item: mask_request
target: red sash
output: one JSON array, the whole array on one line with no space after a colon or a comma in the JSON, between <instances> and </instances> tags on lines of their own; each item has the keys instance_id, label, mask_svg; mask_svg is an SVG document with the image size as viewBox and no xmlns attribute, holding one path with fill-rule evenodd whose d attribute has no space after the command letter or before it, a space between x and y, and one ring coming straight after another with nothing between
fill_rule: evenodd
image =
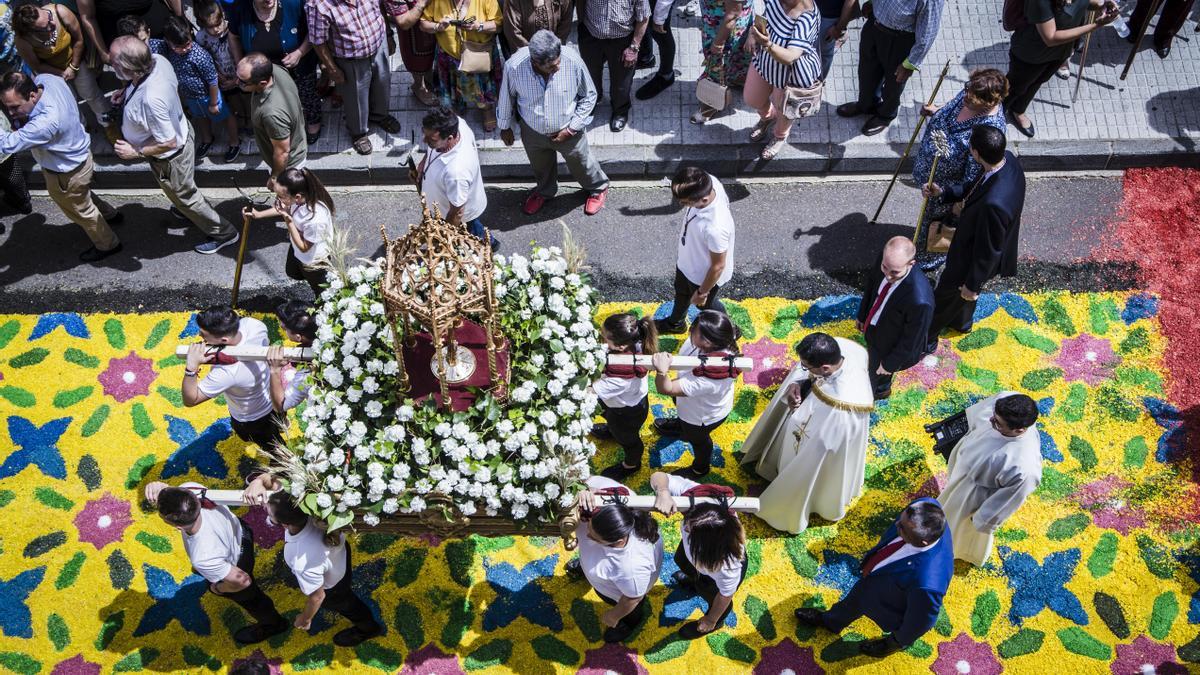
<instances>
[{"instance_id":1,"label":"red sash","mask_svg":"<svg viewBox=\"0 0 1200 675\"><path fill-rule=\"evenodd\" d=\"M600 489L594 493L597 497L608 498L603 500L606 503L625 503L625 498L631 494L630 490L624 486L614 486ZM586 511L581 509L580 514L581 519L586 521L590 519L594 512L592 511Z\"/></svg>"},{"instance_id":2,"label":"red sash","mask_svg":"<svg viewBox=\"0 0 1200 675\"><path fill-rule=\"evenodd\" d=\"M712 484L700 484L686 490L681 495L689 498L689 509L694 508L695 504L695 498L700 497L709 497L714 498L727 510L731 513L733 512L729 505L729 501L733 499L735 495L734 490L730 487L724 485Z\"/></svg>"},{"instance_id":3,"label":"red sash","mask_svg":"<svg viewBox=\"0 0 1200 675\"><path fill-rule=\"evenodd\" d=\"M737 378L743 371L733 365L736 355L725 352L715 352L697 356L702 364L691 371L694 376L717 380ZM708 360L712 360L715 362L710 364Z\"/></svg>"},{"instance_id":4,"label":"red sash","mask_svg":"<svg viewBox=\"0 0 1200 675\"><path fill-rule=\"evenodd\" d=\"M645 377L649 372L647 368L641 367L634 365L624 365L610 364L608 360L609 355L606 351L605 358L605 366L603 372L603 376L624 379L639 379ZM634 354L639 356L642 352L640 342L635 344Z\"/></svg>"}]
</instances>

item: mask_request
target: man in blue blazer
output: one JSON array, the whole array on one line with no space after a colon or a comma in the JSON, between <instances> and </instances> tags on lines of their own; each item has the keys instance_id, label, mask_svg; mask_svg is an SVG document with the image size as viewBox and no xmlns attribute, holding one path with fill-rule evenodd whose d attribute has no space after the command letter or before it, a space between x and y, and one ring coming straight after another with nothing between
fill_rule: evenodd
<instances>
[{"instance_id":1,"label":"man in blue blazer","mask_svg":"<svg viewBox=\"0 0 1200 675\"><path fill-rule=\"evenodd\" d=\"M845 597L826 612L811 608L798 608L794 613L800 623L838 633L861 616L867 616L890 635L861 643L860 651L868 656L883 657L909 646L934 626L953 572L953 549L950 530L946 527L943 509L934 498L921 498L909 504L876 545L862 559L860 579Z\"/></svg>"},{"instance_id":2,"label":"man in blue blazer","mask_svg":"<svg viewBox=\"0 0 1200 675\"><path fill-rule=\"evenodd\" d=\"M985 283L997 275L1008 277L1016 275L1020 223L1025 196L1026 184L1024 172L1017 158L1007 150L1004 133L994 127L979 125L974 128L970 141L971 156L983 167L975 181L942 187L936 184L922 188L925 195L935 196L944 193L944 200L949 203L962 202L962 211L947 257L946 263L935 290L935 310L927 341L927 352L935 351L941 330L948 327L964 332L971 331L976 302Z\"/></svg>"},{"instance_id":3,"label":"man in blue blazer","mask_svg":"<svg viewBox=\"0 0 1200 675\"><path fill-rule=\"evenodd\" d=\"M908 237L896 236L887 242L879 264L868 273L857 317L857 326L864 334L867 344L869 373L875 400L890 398L894 373L912 367L922 358L934 308L934 297L931 285L920 270L914 271L916 247Z\"/></svg>"}]
</instances>

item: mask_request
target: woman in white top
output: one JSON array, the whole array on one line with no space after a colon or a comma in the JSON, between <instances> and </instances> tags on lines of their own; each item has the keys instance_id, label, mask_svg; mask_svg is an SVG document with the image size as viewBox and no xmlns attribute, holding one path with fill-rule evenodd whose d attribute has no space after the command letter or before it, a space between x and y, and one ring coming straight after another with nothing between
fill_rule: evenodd
<instances>
[{"instance_id":1,"label":"woman in white top","mask_svg":"<svg viewBox=\"0 0 1200 675\"><path fill-rule=\"evenodd\" d=\"M283 171L275 180L274 189L277 198L273 207L263 210L256 210L246 206L242 214L256 219L282 217L287 227L291 245L284 270L289 278L306 281L312 289L315 296L319 297L326 282L326 270L324 266L328 258L327 241L331 234L333 219L335 211L331 196L319 179L308 169L294 168Z\"/></svg>"},{"instance_id":2,"label":"woman in white top","mask_svg":"<svg viewBox=\"0 0 1200 675\"><path fill-rule=\"evenodd\" d=\"M730 359L739 355L738 340L740 332L724 312L704 310L698 314L680 351L679 355L707 357L705 365L689 370L681 371L675 380L668 375L672 356L664 351L653 355L653 364L656 371L656 389L659 393L675 397L678 419L656 419L653 426L663 436L677 436L692 446L694 459L690 470L679 469L680 474L690 478L701 478L709 473L714 446L710 434L723 423L733 407L734 383L740 371L732 367Z\"/></svg>"},{"instance_id":3,"label":"woman in white top","mask_svg":"<svg viewBox=\"0 0 1200 675\"><path fill-rule=\"evenodd\" d=\"M679 569L672 577L679 587L698 593L708 602L709 609L699 621L690 622L681 627L680 634L686 639L694 639L714 631L723 624L733 605L733 597L746 575L745 533L738 516L725 505L706 503L691 507L684 516L680 529L681 541L673 557ZM655 492L655 508L668 516L676 510L674 496L682 495L701 484L682 477L656 472L651 476L650 483Z\"/></svg>"},{"instance_id":4,"label":"woman in white top","mask_svg":"<svg viewBox=\"0 0 1200 675\"><path fill-rule=\"evenodd\" d=\"M639 434L648 414L648 369L635 367L606 364L603 374L591 387L601 402L601 413L607 423L594 426L591 433L595 438L616 440L624 452L623 460L605 469L600 474L620 482L641 469L645 446ZM652 354L657 351L657 334L653 318L645 317L640 319L628 312L609 316L604 322L601 331L609 354Z\"/></svg>"},{"instance_id":5,"label":"woman in white top","mask_svg":"<svg viewBox=\"0 0 1200 675\"><path fill-rule=\"evenodd\" d=\"M297 406L307 398L309 385L307 381L310 371L308 367L296 367L284 358L282 345L268 347L267 360L270 371L270 395L273 407L276 412L283 413ZM311 346L316 337L317 327L312 303L292 299L276 308L276 315L287 338L302 348Z\"/></svg>"},{"instance_id":6,"label":"woman in white top","mask_svg":"<svg viewBox=\"0 0 1200 675\"><path fill-rule=\"evenodd\" d=\"M767 140L767 130L773 125L773 135L760 154L763 160L771 160L786 144L793 121L782 114L788 87L810 88L821 81L822 63L818 45L821 16L812 0L765 0L764 8L767 30L763 31L758 17L750 29L751 39L746 43L754 52L751 69L747 76L743 94L746 103L758 111L760 119L750 134L750 140L755 143Z\"/></svg>"},{"instance_id":7,"label":"woman in white top","mask_svg":"<svg viewBox=\"0 0 1200 675\"><path fill-rule=\"evenodd\" d=\"M608 503L596 493L607 488L617 488L629 493L619 483L600 476L592 476L587 482L589 489L579 495L581 509L586 516L577 529L579 557L567 564L566 571L571 576L583 574L603 601L612 606L600 617L606 628L603 638L606 643L614 643L626 640L649 615L648 593L659 576L663 557L663 543L658 531L657 521L646 511L634 511L619 501Z\"/></svg>"}]
</instances>

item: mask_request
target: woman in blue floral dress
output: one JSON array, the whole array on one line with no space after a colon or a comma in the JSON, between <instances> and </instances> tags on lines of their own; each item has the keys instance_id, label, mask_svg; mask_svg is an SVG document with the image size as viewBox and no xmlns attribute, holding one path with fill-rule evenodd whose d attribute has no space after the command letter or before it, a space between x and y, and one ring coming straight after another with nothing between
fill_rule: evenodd
<instances>
[{"instance_id":1,"label":"woman in blue floral dress","mask_svg":"<svg viewBox=\"0 0 1200 675\"><path fill-rule=\"evenodd\" d=\"M753 0L701 0L701 19L703 66L703 76L719 84L724 84L732 88L742 87L749 68L751 55L745 48L749 27L753 18ZM691 117L693 124L701 124L722 112L700 103L700 110Z\"/></svg>"},{"instance_id":2,"label":"woman in blue floral dress","mask_svg":"<svg viewBox=\"0 0 1200 675\"><path fill-rule=\"evenodd\" d=\"M949 154L938 161L934 182L942 186L974 180L981 168L970 155L969 141L973 128L978 125L989 125L1005 131L1006 125L1002 102L1008 91L1006 75L995 69L981 69L972 73L962 91L943 107L925 106L921 113L929 118L914 164L913 177L919 187L928 181L935 154L932 136L937 131L945 132L949 146ZM952 218L951 206L938 197L930 198L916 243L918 265L925 271L935 270L945 262L945 253L929 253L926 249L930 224L937 220L949 225Z\"/></svg>"}]
</instances>

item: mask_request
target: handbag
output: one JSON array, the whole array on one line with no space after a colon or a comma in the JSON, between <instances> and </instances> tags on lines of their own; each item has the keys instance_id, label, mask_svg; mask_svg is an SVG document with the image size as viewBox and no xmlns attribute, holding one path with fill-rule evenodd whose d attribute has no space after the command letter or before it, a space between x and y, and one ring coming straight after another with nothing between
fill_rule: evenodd
<instances>
[{"instance_id":1,"label":"handbag","mask_svg":"<svg viewBox=\"0 0 1200 675\"><path fill-rule=\"evenodd\" d=\"M811 87L787 86L785 90L785 98L782 113L786 119L793 120L814 115L819 111L822 98L824 85L823 81L819 81Z\"/></svg>"},{"instance_id":2,"label":"handbag","mask_svg":"<svg viewBox=\"0 0 1200 675\"><path fill-rule=\"evenodd\" d=\"M701 104L718 111L723 110L731 104L732 95L724 81L725 73L723 65L714 68L720 70L722 82L718 83L703 75L697 80L696 89L696 98Z\"/></svg>"},{"instance_id":3,"label":"handbag","mask_svg":"<svg viewBox=\"0 0 1200 675\"><path fill-rule=\"evenodd\" d=\"M492 55L494 44L494 37L485 42L479 42L467 39L462 31L459 31L459 38L462 45L459 66L461 72L473 74L490 73L492 69Z\"/></svg>"},{"instance_id":4,"label":"handbag","mask_svg":"<svg viewBox=\"0 0 1200 675\"><path fill-rule=\"evenodd\" d=\"M929 230L927 236L926 251L932 253L946 253L949 249L956 231L956 227L951 227L941 221L932 221L929 225Z\"/></svg>"}]
</instances>

